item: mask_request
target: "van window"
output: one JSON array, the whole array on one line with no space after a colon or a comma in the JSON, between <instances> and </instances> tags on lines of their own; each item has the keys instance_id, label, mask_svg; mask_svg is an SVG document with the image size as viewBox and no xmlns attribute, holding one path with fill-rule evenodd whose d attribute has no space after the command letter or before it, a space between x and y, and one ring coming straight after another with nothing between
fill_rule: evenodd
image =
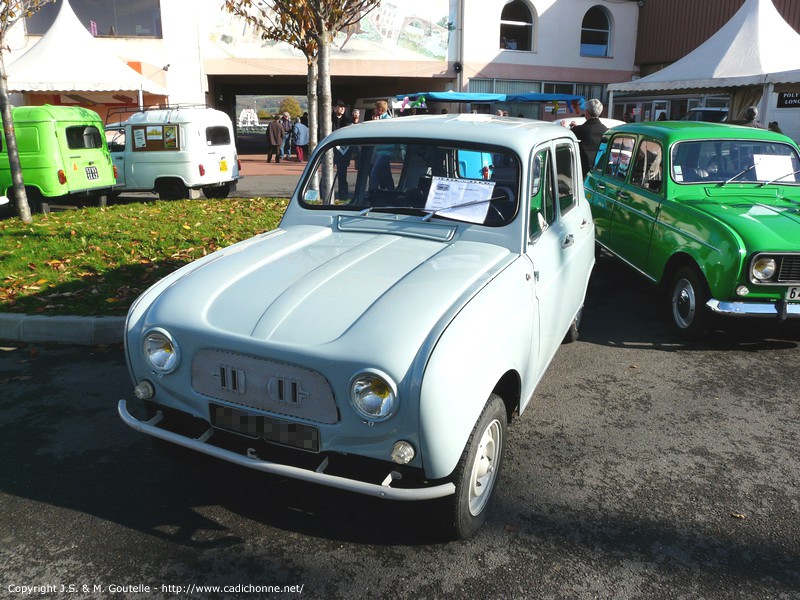
<instances>
[{"instance_id":1,"label":"van window","mask_svg":"<svg viewBox=\"0 0 800 600\"><path fill-rule=\"evenodd\" d=\"M227 145L231 144L230 130L224 126L215 126L206 128L206 133L207 145L212 146Z\"/></svg>"},{"instance_id":2,"label":"van window","mask_svg":"<svg viewBox=\"0 0 800 600\"><path fill-rule=\"evenodd\" d=\"M73 149L102 148L102 138L100 132L97 127L80 125L81 126L72 126L66 128L66 133L68 148Z\"/></svg>"}]
</instances>

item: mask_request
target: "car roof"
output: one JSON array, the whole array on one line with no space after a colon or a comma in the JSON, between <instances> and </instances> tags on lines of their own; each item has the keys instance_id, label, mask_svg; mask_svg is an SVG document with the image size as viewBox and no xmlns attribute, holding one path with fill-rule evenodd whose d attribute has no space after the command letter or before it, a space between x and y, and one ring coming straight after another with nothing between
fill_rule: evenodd
<instances>
[{"instance_id":1,"label":"car roof","mask_svg":"<svg viewBox=\"0 0 800 600\"><path fill-rule=\"evenodd\" d=\"M625 132L641 135L645 135L661 139L669 143L688 140L717 139L757 139L793 143L791 139L784 135L765 129L746 127L731 124L696 121L661 121L657 122L632 123L612 128L609 133Z\"/></svg>"},{"instance_id":2,"label":"car roof","mask_svg":"<svg viewBox=\"0 0 800 600\"><path fill-rule=\"evenodd\" d=\"M478 114L465 113L450 115L422 115L392 118L366 122L338 129L324 140L325 143L346 138L357 138L367 141L373 140L377 141L389 138L410 139L441 140L503 146L516 149L520 153L526 153L533 144L557 138L577 139L568 129L552 123L530 119Z\"/></svg>"}]
</instances>

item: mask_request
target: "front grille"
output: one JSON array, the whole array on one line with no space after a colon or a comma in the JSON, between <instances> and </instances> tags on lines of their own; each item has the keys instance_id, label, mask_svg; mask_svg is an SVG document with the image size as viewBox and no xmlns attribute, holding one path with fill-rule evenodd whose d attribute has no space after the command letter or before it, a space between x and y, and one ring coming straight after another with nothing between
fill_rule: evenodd
<instances>
[{"instance_id":1,"label":"front grille","mask_svg":"<svg viewBox=\"0 0 800 600\"><path fill-rule=\"evenodd\" d=\"M782 255L780 262L780 266L778 276L778 281L781 283L800 283L800 255Z\"/></svg>"},{"instance_id":2,"label":"front grille","mask_svg":"<svg viewBox=\"0 0 800 600\"><path fill-rule=\"evenodd\" d=\"M230 352L206 349L196 353L192 363L192 386L195 391L211 398L225 401L246 407L328 424L338 422L338 412L332 391L326 380L317 372L281 362L261 359Z\"/></svg>"}]
</instances>

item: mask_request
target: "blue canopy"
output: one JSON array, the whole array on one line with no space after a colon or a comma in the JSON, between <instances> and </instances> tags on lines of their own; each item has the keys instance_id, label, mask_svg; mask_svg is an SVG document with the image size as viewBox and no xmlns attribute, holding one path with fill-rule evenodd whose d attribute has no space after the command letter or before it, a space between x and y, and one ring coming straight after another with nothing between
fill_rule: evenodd
<instances>
[{"instance_id":1,"label":"blue canopy","mask_svg":"<svg viewBox=\"0 0 800 600\"><path fill-rule=\"evenodd\" d=\"M573 108L573 103L577 103L582 111L585 107L585 100L583 96L567 94L550 94L540 93L506 94L477 93L445 91L446 92L430 91L405 94L397 94L396 99L402 101L407 98L411 104L423 97L428 101L471 103L516 102L542 103L547 102L565 102L571 112Z\"/></svg>"}]
</instances>

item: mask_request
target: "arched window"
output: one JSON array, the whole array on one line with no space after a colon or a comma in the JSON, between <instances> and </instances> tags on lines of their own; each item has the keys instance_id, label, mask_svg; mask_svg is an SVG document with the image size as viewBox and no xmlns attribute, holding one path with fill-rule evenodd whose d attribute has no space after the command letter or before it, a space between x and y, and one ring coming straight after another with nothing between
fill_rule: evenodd
<instances>
[{"instance_id":1,"label":"arched window","mask_svg":"<svg viewBox=\"0 0 800 600\"><path fill-rule=\"evenodd\" d=\"M585 14L582 22L580 56L602 57L606 57L610 55L610 20L608 15L602 7L594 6Z\"/></svg>"},{"instance_id":2,"label":"arched window","mask_svg":"<svg viewBox=\"0 0 800 600\"><path fill-rule=\"evenodd\" d=\"M533 41L534 21L532 12L527 3L522 0L508 0L501 13L500 30L500 49L515 50L532 51L533 47Z\"/></svg>"}]
</instances>

